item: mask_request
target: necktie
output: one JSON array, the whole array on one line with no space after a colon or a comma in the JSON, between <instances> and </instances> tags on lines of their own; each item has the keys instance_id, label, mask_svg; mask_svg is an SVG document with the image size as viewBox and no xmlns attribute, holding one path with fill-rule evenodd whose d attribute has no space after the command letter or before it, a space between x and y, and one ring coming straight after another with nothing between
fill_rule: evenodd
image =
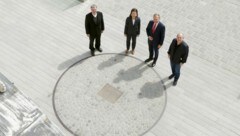
<instances>
[{"instance_id":1,"label":"necktie","mask_svg":"<svg viewBox=\"0 0 240 136\"><path fill-rule=\"evenodd\" d=\"M154 23L153 27L152 28L152 33L153 35L156 29L156 24L158 23Z\"/></svg>"}]
</instances>

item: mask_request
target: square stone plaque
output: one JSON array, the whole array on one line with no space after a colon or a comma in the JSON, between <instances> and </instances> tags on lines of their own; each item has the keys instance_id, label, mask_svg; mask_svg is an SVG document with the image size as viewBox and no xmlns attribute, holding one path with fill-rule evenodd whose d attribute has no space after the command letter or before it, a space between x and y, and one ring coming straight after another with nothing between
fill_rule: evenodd
<instances>
[{"instance_id":1,"label":"square stone plaque","mask_svg":"<svg viewBox=\"0 0 240 136\"><path fill-rule=\"evenodd\" d=\"M123 93L124 92L122 92L117 89L113 87L107 83L98 93L98 95L99 95L103 98L111 103L115 103L121 96Z\"/></svg>"}]
</instances>

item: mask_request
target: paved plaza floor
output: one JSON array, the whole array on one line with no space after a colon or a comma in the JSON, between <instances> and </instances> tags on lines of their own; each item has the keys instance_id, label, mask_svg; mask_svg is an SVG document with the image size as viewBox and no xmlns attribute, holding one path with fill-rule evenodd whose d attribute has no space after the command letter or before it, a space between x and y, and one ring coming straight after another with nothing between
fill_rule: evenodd
<instances>
[{"instance_id":1,"label":"paved plaza floor","mask_svg":"<svg viewBox=\"0 0 240 136\"><path fill-rule=\"evenodd\" d=\"M57 125L66 136L78 135L83 136L113 135L120 136L134 136L138 135L151 136L240 136L240 49L239 45L240 41L240 0L200 0L196 1L188 0L153 0L149 1L143 0L87 0L83 2L76 0L0 0L0 72L16 85L24 94L30 98L49 119L53 123ZM153 69L142 62L148 57L147 35L145 29L154 12L161 14L161 20L166 27L166 33L165 40L160 52L157 64ZM180 79L176 87L171 86L172 81L166 79L171 73L167 50L172 40L179 31L183 33L190 50L189 57L186 64L182 66ZM102 35L102 45L103 53L96 52L96 57L90 57L89 40L85 33L84 23L86 14L91 11L89 7L93 3L97 4L99 11L103 12L106 28ZM133 7L138 8L141 21L141 30L140 35L137 39L137 44L134 56L122 56L126 47L126 39L123 35L125 20Z\"/></svg>"},{"instance_id":2,"label":"paved plaza floor","mask_svg":"<svg viewBox=\"0 0 240 136\"><path fill-rule=\"evenodd\" d=\"M64 72L56 85L54 92L54 106L56 114L64 126L71 132L77 135L92 136L96 135L117 136L122 136L127 135L136 136L144 134L152 128L158 122L164 111L166 104L166 92L160 76L156 71L139 59L121 54L104 54L85 59L78 62Z\"/></svg>"}]
</instances>

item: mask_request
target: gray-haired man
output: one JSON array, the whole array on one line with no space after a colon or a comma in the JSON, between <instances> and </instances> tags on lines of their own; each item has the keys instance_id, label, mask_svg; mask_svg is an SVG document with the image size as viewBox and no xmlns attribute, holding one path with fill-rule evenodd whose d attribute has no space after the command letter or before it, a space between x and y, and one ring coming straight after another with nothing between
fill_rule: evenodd
<instances>
[{"instance_id":1,"label":"gray-haired man","mask_svg":"<svg viewBox=\"0 0 240 136\"><path fill-rule=\"evenodd\" d=\"M95 48L99 51L100 52L102 52L102 49L100 48L101 44L101 34L104 30L104 25L103 14L101 12L97 11L97 7L94 3L92 6L91 4L91 12L86 15L85 21L85 25L86 33L90 40L89 47L89 48L91 51L91 55L94 56L95 54ZM95 39L95 47L94 46L93 45Z\"/></svg>"},{"instance_id":2,"label":"gray-haired man","mask_svg":"<svg viewBox=\"0 0 240 136\"><path fill-rule=\"evenodd\" d=\"M159 50L159 49L163 44L165 36L165 27L160 21L160 15L158 14L154 14L153 16L153 20L149 21L148 25L146 29L147 34L148 38L149 54L149 58L145 60L145 63L149 62L153 60L153 63L149 66L153 67L155 66L158 58Z\"/></svg>"}]
</instances>

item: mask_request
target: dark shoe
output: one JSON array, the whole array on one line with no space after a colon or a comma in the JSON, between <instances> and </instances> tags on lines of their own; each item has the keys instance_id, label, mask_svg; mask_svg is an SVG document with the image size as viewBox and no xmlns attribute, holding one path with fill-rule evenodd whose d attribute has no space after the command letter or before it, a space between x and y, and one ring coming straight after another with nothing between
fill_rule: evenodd
<instances>
[{"instance_id":1,"label":"dark shoe","mask_svg":"<svg viewBox=\"0 0 240 136\"><path fill-rule=\"evenodd\" d=\"M151 65L151 67L154 67L156 64L154 61Z\"/></svg>"},{"instance_id":2,"label":"dark shoe","mask_svg":"<svg viewBox=\"0 0 240 136\"><path fill-rule=\"evenodd\" d=\"M149 62L154 59L149 58L145 60L145 63Z\"/></svg>"},{"instance_id":3,"label":"dark shoe","mask_svg":"<svg viewBox=\"0 0 240 136\"><path fill-rule=\"evenodd\" d=\"M172 73L168 78L168 79L172 79L174 76Z\"/></svg>"},{"instance_id":4,"label":"dark shoe","mask_svg":"<svg viewBox=\"0 0 240 136\"><path fill-rule=\"evenodd\" d=\"M100 52L102 52L102 49L100 48L96 49Z\"/></svg>"},{"instance_id":5,"label":"dark shoe","mask_svg":"<svg viewBox=\"0 0 240 136\"><path fill-rule=\"evenodd\" d=\"M154 61L152 64L152 66L153 68L156 64Z\"/></svg>"},{"instance_id":6,"label":"dark shoe","mask_svg":"<svg viewBox=\"0 0 240 136\"><path fill-rule=\"evenodd\" d=\"M95 52L93 51L91 51L91 55L94 56L95 56Z\"/></svg>"},{"instance_id":7,"label":"dark shoe","mask_svg":"<svg viewBox=\"0 0 240 136\"><path fill-rule=\"evenodd\" d=\"M176 86L177 85L177 81L174 81L173 84L173 86Z\"/></svg>"}]
</instances>

